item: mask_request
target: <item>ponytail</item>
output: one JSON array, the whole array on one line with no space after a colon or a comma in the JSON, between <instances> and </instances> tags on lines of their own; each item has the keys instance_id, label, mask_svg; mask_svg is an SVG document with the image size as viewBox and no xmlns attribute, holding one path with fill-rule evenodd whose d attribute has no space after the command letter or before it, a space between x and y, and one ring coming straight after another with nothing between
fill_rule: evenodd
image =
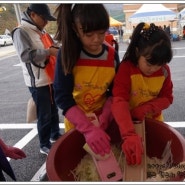
<instances>
[{"instance_id":1,"label":"ponytail","mask_svg":"<svg viewBox=\"0 0 185 185\"><path fill-rule=\"evenodd\" d=\"M69 74L67 73L72 73L72 70L79 56L80 49L78 49L79 47L80 42L79 42L75 32L74 33L73 26L72 12L71 10L72 4L62 4L58 6L55 13L57 13L57 31L55 37L56 40L62 43L62 47L61 52L62 52L61 57L61 64L65 75Z\"/></svg>"}]
</instances>

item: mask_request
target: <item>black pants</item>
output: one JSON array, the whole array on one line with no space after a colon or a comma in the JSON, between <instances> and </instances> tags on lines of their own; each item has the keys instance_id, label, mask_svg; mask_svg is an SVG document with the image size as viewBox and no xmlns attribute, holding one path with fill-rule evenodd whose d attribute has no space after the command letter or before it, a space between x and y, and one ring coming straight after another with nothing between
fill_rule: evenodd
<instances>
[{"instance_id":1,"label":"black pants","mask_svg":"<svg viewBox=\"0 0 185 185\"><path fill-rule=\"evenodd\" d=\"M3 173L2 169L0 169L0 181L6 181L6 180Z\"/></svg>"},{"instance_id":2,"label":"black pants","mask_svg":"<svg viewBox=\"0 0 185 185\"><path fill-rule=\"evenodd\" d=\"M10 164L5 155L2 149L1 148L0 146L0 181L6 181L6 180L3 173L4 172L8 175L14 180L16 181L16 180L13 170L10 165Z\"/></svg>"}]
</instances>

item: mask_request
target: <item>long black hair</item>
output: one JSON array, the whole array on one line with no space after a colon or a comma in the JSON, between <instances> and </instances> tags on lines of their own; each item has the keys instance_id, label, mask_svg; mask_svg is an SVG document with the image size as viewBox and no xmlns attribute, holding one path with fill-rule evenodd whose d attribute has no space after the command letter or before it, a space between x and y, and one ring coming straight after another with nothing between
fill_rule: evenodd
<instances>
[{"instance_id":1,"label":"long black hair","mask_svg":"<svg viewBox=\"0 0 185 185\"><path fill-rule=\"evenodd\" d=\"M83 33L87 33L93 31L100 30L104 30L106 31L109 27L109 17L108 13L103 5L104 4L60 4L57 8L55 12L56 15L57 13L57 31L55 37L55 39L62 43L62 56L61 54L62 59L61 59L63 70L65 74L71 73L74 66L78 58L79 58L80 52L82 48L82 44L77 36L74 27L75 29L75 21L79 21L82 26Z\"/></svg>"},{"instance_id":2,"label":"long black hair","mask_svg":"<svg viewBox=\"0 0 185 185\"><path fill-rule=\"evenodd\" d=\"M150 25L143 22L138 24L134 30L132 35L131 37L131 41L124 56L123 57L122 61L125 61L130 60L133 64L137 65L138 64L138 60L140 56L144 56L149 63L153 65L157 65L161 66L165 64L170 62L173 56L171 45L171 41L169 37L165 32L165 31L160 28L153 23L150 24Z\"/></svg>"}]
</instances>

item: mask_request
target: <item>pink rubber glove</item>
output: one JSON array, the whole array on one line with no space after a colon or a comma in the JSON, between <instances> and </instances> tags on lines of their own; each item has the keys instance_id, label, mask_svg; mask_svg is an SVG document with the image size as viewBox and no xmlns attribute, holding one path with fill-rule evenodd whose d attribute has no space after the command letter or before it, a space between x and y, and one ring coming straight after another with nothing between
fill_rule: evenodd
<instances>
[{"instance_id":1,"label":"pink rubber glove","mask_svg":"<svg viewBox=\"0 0 185 185\"><path fill-rule=\"evenodd\" d=\"M4 151L4 152L6 156L16 160L19 159L25 158L26 156L26 154L20 149L15 147L9 146L7 146L5 150Z\"/></svg>"},{"instance_id":2,"label":"pink rubber glove","mask_svg":"<svg viewBox=\"0 0 185 185\"><path fill-rule=\"evenodd\" d=\"M124 140L122 145L122 149L126 157L127 164L132 165L139 164L137 165L141 164L142 154L144 153L142 143L142 138L136 134L133 133L133 135L129 135L124 137Z\"/></svg>"},{"instance_id":3,"label":"pink rubber glove","mask_svg":"<svg viewBox=\"0 0 185 185\"><path fill-rule=\"evenodd\" d=\"M136 120L143 121L147 116L152 118L152 117L154 118L160 115L162 110L166 109L170 104L169 100L166 98L156 98L154 99L149 101L143 104L138 106L131 110L131 114L133 119Z\"/></svg>"},{"instance_id":4,"label":"pink rubber glove","mask_svg":"<svg viewBox=\"0 0 185 185\"><path fill-rule=\"evenodd\" d=\"M134 165L137 164L139 165L141 163L143 151L144 151L141 137L140 136L136 134L133 122L130 114L129 105L123 98L118 97L114 97L113 100L112 106L112 110L115 120L117 123L119 127L120 133L123 140L122 149L126 157L127 162L130 166L130 164Z\"/></svg>"},{"instance_id":5,"label":"pink rubber glove","mask_svg":"<svg viewBox=\"0 0 185 185\"><path fill-rule=\"evenodd\" d=\"M113 119L113 115L111 110L112 98L113 97L109 97L106 101L103 107L103 109L101 115L100 114L99 119L100 127L104 130L106 130L108 126L112 121Z\"/></svg>"},{"instance_id":6,"label":"pink rubber glove","mask_svg":"<svg viewBox=\"0 0 185 185\"><path fill-rule=\"evenodd\" d=\"M65 116L69 121L75 125L76 129L84 135L86 142L95 153L103 156L108 153L110 153L111 148L110 145L110 138L102 128L94 126L90 121L82 110L76 105L72 107L66 112Z\"/></svg>"},{"instance_id":7,"label":"pink rubber glove","mask_svg":"<svg viewBox=\"0 0 185 185\"><path fill-rule=\"evenodd\" d=\"M0 145L6 157L9 157L13 159L21 159L26 157L26 155L21 149L11 146L6 145L2 139L0 139Z\"/></svg>"}]
</instances>

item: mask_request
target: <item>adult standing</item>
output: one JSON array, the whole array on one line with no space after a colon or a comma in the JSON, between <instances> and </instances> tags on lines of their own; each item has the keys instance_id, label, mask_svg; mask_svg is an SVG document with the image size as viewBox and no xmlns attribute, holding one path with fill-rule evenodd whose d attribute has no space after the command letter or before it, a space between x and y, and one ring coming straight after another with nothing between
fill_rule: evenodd
<instances>
[{"instance_id":1,"label":"adult standing","mask_svg":"<svg viewBox=\"0 0 185 185\"><path fill-rule=\"evenodd\" d=\"M53 97L54 93L53 88L53 83L55 63L56 56L58 52L58 48L54 46L54 42L44 28L48 23L48 21L56 21L56 18L51 15L50 10L47 4L30 4L26 11L22 13L21 25L13 30L12 34L14 42L15 47L21 63L25 83L28 87L31 94L36 105L38 122L37 120L37 126L40 144L40 152L47 155L51 147L52 143L61 136L60 131L59 124L59 120L58 109L56 105Z\"/></svg>"},{"instance_id":2,"label":"adult standing","mask_svg":"<svg viewBox=\"0 0 185 185\"><path fill-rule=\"evenodd\" d=\"M118 31L119 35L119 41L122 42L123 42L123 36L124 32L121 26Z\"/></svg>"},{"instance_id":3,"label":"adult standing","mask_svg":"<svg viewBox=\"0 0 185 185\"><path fill-rule=\"evenodd\" d=\"M183 26L183 39L185 39L185 26Z\"/></svg>"},{"instance_id":4,"label":"adult standing","mask_svg":"<svg viewBox=\"0 0 185 185\"><path fill-rule=\"evenodd\" d=\"M164 30L169 37L170 39L171 37L171 32L170 25L166 26L165 24L164 26Z\"/></svg>"}]
</instances>

